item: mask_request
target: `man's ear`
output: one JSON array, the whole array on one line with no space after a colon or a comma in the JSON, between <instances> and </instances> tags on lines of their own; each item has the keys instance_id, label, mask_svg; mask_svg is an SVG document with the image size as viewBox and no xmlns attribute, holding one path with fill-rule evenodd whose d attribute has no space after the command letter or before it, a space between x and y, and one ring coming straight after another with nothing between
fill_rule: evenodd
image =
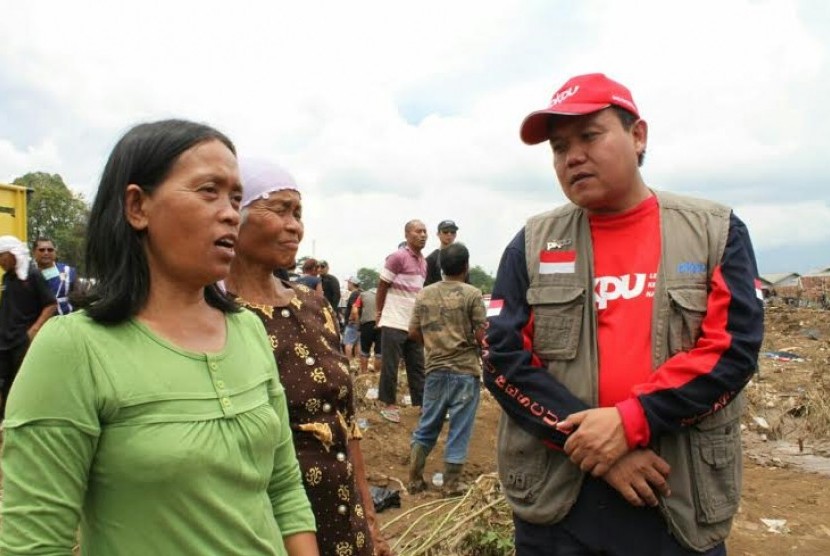
<instances>
[{"instance_id":1,"label":"man's ear","mask_svg":"<svg viewBox=\"0 0 830 556\"><path fill-rule=\"evenodd\" d=\"M640 119L633 124L632 133L635 143L635 150L639 157L639 155L646 151L648 134L648 126L645 120Z\"/></svg>"},{"instance_id":2,"label":"man's ear","mask_svg":"<svg viewBox=\"0 0 830 556\"><path fill-rule=\"evenodd\" d=\"M148 225L147 206L147 201L150 199L140 186L136 184L129 184L125 191L125 199L124 203L125 216L130 226L139 231L146 229Z\"/></svg>"}]
</instances>

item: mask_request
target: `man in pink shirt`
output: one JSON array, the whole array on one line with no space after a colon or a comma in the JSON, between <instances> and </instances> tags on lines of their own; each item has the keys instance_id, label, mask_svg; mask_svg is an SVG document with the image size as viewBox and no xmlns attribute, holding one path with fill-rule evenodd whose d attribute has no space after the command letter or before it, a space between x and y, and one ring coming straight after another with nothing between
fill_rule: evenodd
<instances>
[{"instance_id":1,"label":"man in pink shirt","mask_svg":"<svg viewBox=\"0 0 830 556\"><path fill-rule=\"evenodd\" d=\"M419 220L410 220L405 226L406 245L387 256L378 284L376 299L376 323L381 329L382 367L379 388L379 399L387 405L381 411L382 416L393 423L401 422L397 402L397 377L400 358L404 356L412 406L422 406L424 379L424 359L423 346L408 338L409 323L417 294L423 289L427 267L422 251L426 243L427 235L425 224Z\"/></svg>"}]
</instances>

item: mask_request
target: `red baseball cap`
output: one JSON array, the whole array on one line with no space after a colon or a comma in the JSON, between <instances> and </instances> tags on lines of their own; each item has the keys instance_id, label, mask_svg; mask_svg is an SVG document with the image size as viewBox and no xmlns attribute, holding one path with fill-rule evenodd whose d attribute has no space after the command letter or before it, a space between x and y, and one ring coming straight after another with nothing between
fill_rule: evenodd
<instances>
[{"instance_id":1,"label":"red baseball cap","mask_svg":"<svg viewBox=\"0 0 830 556\"><path fill-rule=\"evenodd\" d=\"M600 72L573 77L554 93L547 108L533 112L524 119L520 129L520 135L523 142L530 145L541 143L549 138L548 120L550 115L585 115L601 110L613 105L621 107L639 117L639 113L628 88L617 82L610 79Z\"/></svg>"}]
</instances>

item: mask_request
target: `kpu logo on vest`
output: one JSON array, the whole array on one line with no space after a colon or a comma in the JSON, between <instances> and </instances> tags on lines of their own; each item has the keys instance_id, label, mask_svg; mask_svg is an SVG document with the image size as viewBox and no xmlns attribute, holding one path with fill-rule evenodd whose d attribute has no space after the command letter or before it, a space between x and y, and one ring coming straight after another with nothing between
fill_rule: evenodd
<instances>
[{"instance_id":1,"label":"kpu logo on vest","mask_svg":"<svg viewBox=\"0 0 830 556\"><path fill-rule=\"evenodd\" d=\"M630 300L640 296L646 289L650 290L646 293L646 297L652 297L654 292L656 276L654 273L650 276L644 273L639 273L635 274L628 274L620 276L605 276L595 278L594 296L598 311L607 308L609 301L620 299Z\"/></svg>"}]
</instances>

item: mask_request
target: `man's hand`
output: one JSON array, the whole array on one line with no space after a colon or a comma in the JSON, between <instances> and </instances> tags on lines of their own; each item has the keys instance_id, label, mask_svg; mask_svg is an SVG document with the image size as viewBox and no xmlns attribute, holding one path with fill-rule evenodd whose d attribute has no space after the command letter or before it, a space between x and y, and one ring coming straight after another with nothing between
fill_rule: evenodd
<instances>
[{"instance_id":1,"label":"man's hand","mask_svg":"<svg viewBox=\"0 0 830 556\"><path fill-rule=\"evenodd\" d=\"M615 489L631 504L638 507L646 505L654 507L658 504L657 495L670 496L670 490L666 480L669 476L670 468L669 464L650 449L637 449L620 458L602 478Z\"/></svg>"},{"instance_id":2,"label":"man's hand","mask_svg":"<svg viewBox=\"0 0 830 556\"><path fill-rule=\"evenodd\" d=\"M578 465L582 471L589 472L596 477L603 476L619 458L629 451L620 415L616 407L591 409L575 413L557 425L557 430L570 435L564 446L564 450L574 464Z\"/></svg>"},{"instance_id":3,"label":"man's hand","mask_svg":"<svg viewBox=\"0 0 830 556\"><path fill-rule=\"evenodd\" d=\"M40 327L36 325L32 325L27 331L27 334L29 342L31 342L39 331Z\"/></svg>"}]
</instances>

